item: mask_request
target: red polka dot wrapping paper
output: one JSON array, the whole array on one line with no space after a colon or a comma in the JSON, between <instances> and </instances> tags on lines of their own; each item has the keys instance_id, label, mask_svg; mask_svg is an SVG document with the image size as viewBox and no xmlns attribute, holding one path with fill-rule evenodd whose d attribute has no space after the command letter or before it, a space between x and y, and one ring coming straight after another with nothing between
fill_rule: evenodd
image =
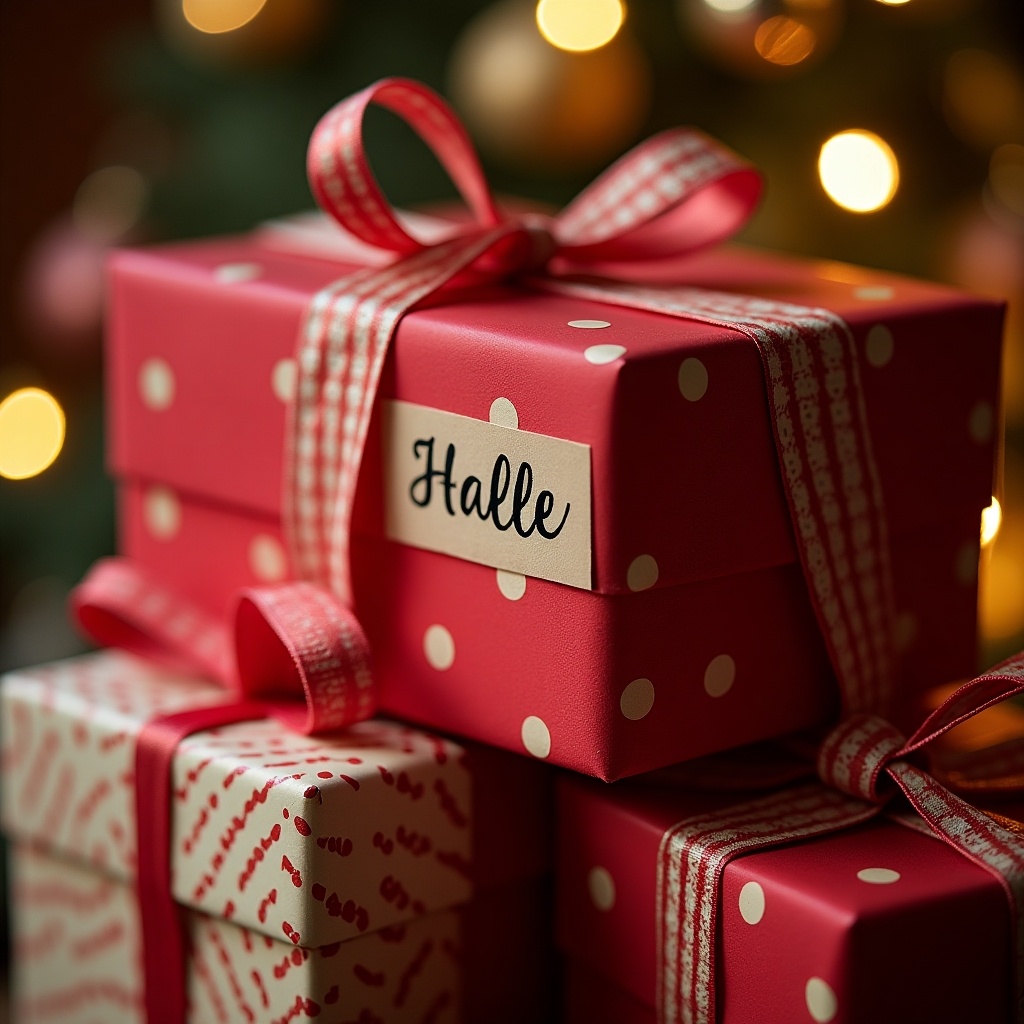
<instances>
[{"instance_id":1,"label":"red polka dot wrapping paper","mask_svg":"<svg viewBox=\"0 0 1024 1024\"><path fill-rule=\"evenodd\" d=\"M178 903L246 927L291 946L314 947L354 939L469 900L475 891L542 874L546 865L546 784L537 765L490 750L467 747L384 719L361 723L333 737L312 738L291 733L269 719L196 733L179 744L172 773L172 893ZM3 681L3 818L5 831L19 840L34 842L121 880L133 879L135 859L133 771L136 736L153 716L221 702L224 692L211 684L172 673L120 652L102 652L8 675Z\"/></svg>"},{"instance_id":2,"label":"red polka dot wrapping paper","mask_svg":"<svg viewBox=\"0 0 1024 1024\"><path fill-rule=\"evenodd\" d=\"M900 1024L904 1022L1013 1024L1009 908L996 878L936 838L882 819L841 832L738 857L726 866L721 887L717 966L718 1024ZM564 777L559 787L558 943L567 961L564 1020L570 1024L654 1024L657 1018L656 864L663 834L683 818L727 806L739 798L701 795L630 783L612 790Z\"/></svg>"},{"instance_id":3,"label":"red polka dot wrapping paper","mask_svg":"<svg viewBox=\"0 0 1024 1024\"><path fill-rule=\"evenodd\" d=\"M532 881L499 888L478 904L440 911L345 942L310 950L198 913L187 913L189 1021L194 1024L278 1024L313 1019L330 1022L417 1024L427 1019L442 1024L481 1021L513 1023L539 1018L547 999L543 942L522 942L522 929L534 927L541 910L541 889ZM25 843L12 848L14 1018L23 1024L66 1024L70 1021L102 1021L106 1024L144 1024L137 904L131 886ZM484 948L502 964L498 970L481 963ZM506 927L494 929L493 919L502 919Z\"/></svg>"},{"instance_id":4,"label":"red polka dot wrapping paper","mask_svg":"<svg viewBox=\"0 0 1024 1024\"><path fill-rule=\"evenodd\" d=\"M519 429L589 445L591 450L593 592L392 543L383 537L379 432L371 429L355 514L354 569L356 611L370 636L385 711L610 780L827 720L837 698L797 562L772 439L759 353L749 340L724 328L502 285L414 312L401 321L380 395L485 421L513 410ZM112 468L123 482L122 549L218 615L237 587L287 577L292 571L279 529L285 402L294 384L293 347L310 296L343 273L344 264L274 248L258 235L122 253L113 262L111 330ZM699 286L829 308L847 320L855 337L892 536L904 685L913 689L974 671L978 519L992 492L1001 306L935 286L848 267L726 249L661 272Z\"/></svg>"}]
</instances>

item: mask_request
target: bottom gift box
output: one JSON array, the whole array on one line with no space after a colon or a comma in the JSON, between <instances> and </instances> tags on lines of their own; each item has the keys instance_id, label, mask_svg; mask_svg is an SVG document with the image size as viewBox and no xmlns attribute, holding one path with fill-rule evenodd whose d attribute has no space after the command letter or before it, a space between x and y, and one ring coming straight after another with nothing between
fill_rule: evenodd
<instances>
[{"instance_id":1,"label":"bottom gift box","mask_svg":"<svg viewBox=\"0 0 1024 1024\"><path fill-rule=\"evenodd\" d=\"M843 831L742 855L727 863L721 882L717 937L717 1024L1009 1024L1015 1020L1010 912L1006 895L994 876L935 838L884 817ZM561 778L558 793L560 840L556 910L558 943L566 961L565 1024L642 1024L685 1019L658 1009L672 964L662 954L666 913L659 913L659 858L663 838L679 821L738 803L737 797L694 793L663 785L624 783L605 788L582 779Z\"/></svg>"},{"instance_id":2,"label":"bottom gift box","mask_svg":"<svg viewBox=\"0 0 1024 1024\"><path fill-rule=\"evenodd\" d=\"M465 905L320 948L305 949L196 912L186 912L189 1024L278 1024L315 1018L328 1024L456 1024L520 1024L548 1019L551 956L543 949L549 893L541 882L511 884L483 893ZM11 852L14 907L13 1019L21 1024L142 1024L145 1018L140 969L140 936L135 892L129 885L22 843Z\"/></svg>"}]
</instances>

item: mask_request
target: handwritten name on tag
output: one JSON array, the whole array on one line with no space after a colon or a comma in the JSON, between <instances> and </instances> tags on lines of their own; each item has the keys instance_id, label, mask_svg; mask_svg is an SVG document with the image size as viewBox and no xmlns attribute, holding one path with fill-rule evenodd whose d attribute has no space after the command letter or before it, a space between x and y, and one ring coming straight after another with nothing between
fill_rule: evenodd
<instances>
[{"instance_id":1,"label":"handwritten name on tag","mask_svg":"<svg viewBox=\"0 0 1024 1024\"><path fill-rule=\"evenodd\" d=\"M585 589L591 589L591 486L589 446L400 401L384 401L382 409L386 535L393 540L483 564Z\"/></svg>"}]
</instances>

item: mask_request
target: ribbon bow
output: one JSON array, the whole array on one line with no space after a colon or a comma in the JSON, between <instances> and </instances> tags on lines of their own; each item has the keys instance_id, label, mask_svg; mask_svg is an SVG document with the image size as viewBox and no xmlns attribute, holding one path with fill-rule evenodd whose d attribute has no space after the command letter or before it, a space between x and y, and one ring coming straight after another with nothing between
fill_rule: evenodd
<instances>
[{"instance_id":1,"label":"ribbon bow","mask_svg":"<svg viewBox=\"0 0 1024 1024\"><path fill-rule=\"evenodd\" d=\"M1024 656L1023 652L958 688L906 739L885 719L869 714L851 714L832 729L819 748L816 767L819 781L783 788L736 806L682 820L663 835L658 862L658 1017L660 1024L715 1024L718 898L721 877L727 863L735 856L852 827L888 810L893 820L939 838L994 876L1004 890L1010 910L1011 930L1008 938L1016 950L1014 1010L1018 1020L1024 1015L1024 830L963 800L915 761L946 732L1005 700L1024 693ZM1005 777L974 778L969 791L1001 795L1020 790L1024 748L1018 740L1011 751L1001 751ZM756 789L759 781L749 764L735 764L732 784ZM788 762L772 772L772 783L796 780L807 771ZM890 804L901 792L916 813L895 810Z\"/></svg>"},{"instance_id":2,"label":"ribbon bow","mask_svg":"<svg viewBox=\"0 0 1024 1024\"><path fill-rule=\"evenodd\" d=\"M298 387L289 415L283 501L285 533L300 582L248 589L238 594L230 628L218 622L125 559L99 562L73 597L73 609L82 628L101 643L187 664L246 697L272 704L274 713L300 732L329 731L371 716L377 708L366 637L354 614L349 565L351 515L361 460L384 358L399 318L416 304L460 277L475 281L539 272L552 262L581 267L678 256L728 237L746 220L756 204L762 184L755 169L693 129L667 131L644 142L604 174L559 216L511 218L497 208L465 130L445 103L421 83L388 78L339 103L316 127L308 151L308 177L317 200L348 234L399 258L385 269L367 268L333 283L314 297L297 341ZM415 237L383 196L369 168L362 142L362 116L376 102L407 120L435 152L464 197L476 221L427 240Z\"/></svg>"}]
</instances>

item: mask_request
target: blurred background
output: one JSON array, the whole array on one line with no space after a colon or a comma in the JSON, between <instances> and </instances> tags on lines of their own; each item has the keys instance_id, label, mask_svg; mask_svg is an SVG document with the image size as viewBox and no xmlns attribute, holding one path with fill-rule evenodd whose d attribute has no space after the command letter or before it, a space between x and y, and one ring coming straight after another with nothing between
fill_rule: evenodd
<instances>
[{"instance_id":1,"label":"blurred background","mask_svg":"<svg viewBox=\"0 0 1024 1024\"><path fill-rule=\"evenodd\" d=\"M758 164L768 178L767 200L741 239L750 243L930 277L1010 300L1003 391L1004 442L992 504L982 522L980 666L1024 646L1024 5L1018 0L627 0L362 0L0 0L0 252L0 670L70 654L81 648L65 619L66 593L95 558L114 549L113 498L103 471L102 321L104 256L114 246L247 229L261 220L312 206L304 175L305 145L314 123L334 102L380 76L395 74L421 78L451 99L476 137L494 188L562 205L612 159L654 130L696 123ZM392 201L409 205L452 195L446 180L424 148L410 145L404 128L384 115L370 123L373 163Z\"/></svg>"}]
</instances>

